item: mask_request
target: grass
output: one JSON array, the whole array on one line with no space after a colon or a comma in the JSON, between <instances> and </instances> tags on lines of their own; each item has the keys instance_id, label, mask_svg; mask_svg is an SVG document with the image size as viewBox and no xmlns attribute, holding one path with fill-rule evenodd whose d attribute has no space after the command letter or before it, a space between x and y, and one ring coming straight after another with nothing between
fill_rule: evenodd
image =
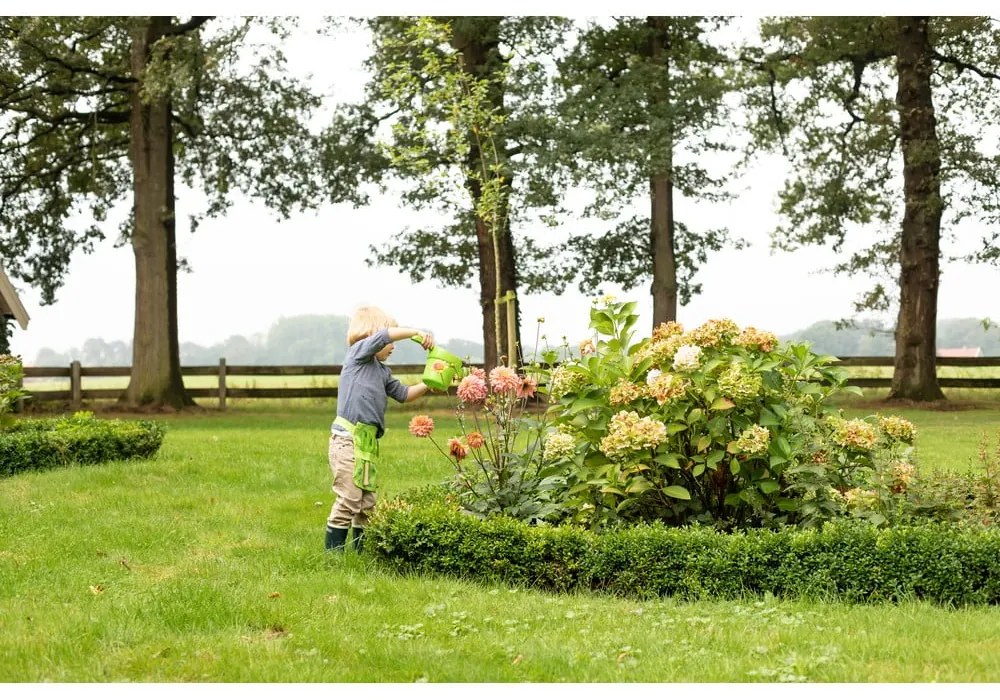
<instances>
[{"instance_id":1,"label":"grass","mask_svg":"<svg viewBox=\"0 0 1000 700\"><path fill-rule=\"evenodd\" d=\"M450 579L405 577L385 571L364 555L329 556L322 550L324 522L331 503L326 448L333 403L278 401L232 402L228 411L163 416L169 430L158 458L21 475L0 482L0 682L220 681L229 682L863 682L1000 682L1000 611L990 608L947 609L917 602L899 605L857 606L825 601L758 599L690 603L673 600L638 601L584 594L564 596ZM385 444L384 497L446 478L450 470L428 443L410 438L404 427L413 413L432 411L442 434L454 429L454 419L430 400L391 411ZM966 469L977 453L981 430L994 433L1000 422L1000 408L948 412L900 411L918 426L918 463Z\"/></svg>"}]
</instances>

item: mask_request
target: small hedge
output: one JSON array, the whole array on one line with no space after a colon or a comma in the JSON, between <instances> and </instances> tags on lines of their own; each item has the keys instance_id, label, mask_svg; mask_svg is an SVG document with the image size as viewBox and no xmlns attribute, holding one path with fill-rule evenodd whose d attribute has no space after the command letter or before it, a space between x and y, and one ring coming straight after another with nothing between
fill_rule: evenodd
<instances>
[{"instance_id":1,"label":"small hedge","mask_svg":"<svg viewBox=\"0 0 1000 700\"><path fill-rule=\"evenodd\" d=\"M713 597L732 599L768 593L778 596L824 598L855 602L887 602L916 598L943 604L995 604L1000 602L1000 531L994 528L975 529L936 524L880 529L865 523L847 521L828 524L817 530L782 529L726 534L703 527L676 528L659 525L644 525L600 535L572 527L533 527L503 516L481 520L460 512L455 505L423 497L413 504L399 499L380 506L366 534L367 549L399 571L444 574L481 580L494 580L558 591L593 590L631 597L675 596L686 599Z\"/></svg>"},{"instance_id":2,"label":"small hedge","mask_svg":"<svg viewBox=\"0 0 1000 700\"><path fill-rule=\"evenodd\" d=\"M132 458L147 458L155 454L162 444L165 427L156 421L140 420L98 419L87 413L80 413L68 418L27 419L16 421L0 432L0 477L26 471L47 469L75 464L90 464Z\"/></svg>"}]
</instances>

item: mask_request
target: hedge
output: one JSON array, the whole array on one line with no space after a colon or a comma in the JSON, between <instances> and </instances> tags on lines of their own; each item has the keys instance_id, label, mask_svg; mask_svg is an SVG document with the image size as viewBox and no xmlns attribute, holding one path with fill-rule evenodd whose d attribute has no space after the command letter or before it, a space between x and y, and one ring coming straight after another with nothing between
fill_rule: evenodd
<instances>
[{"instance_id":1,"label":"hedge","mask_svg":"<svg viewBox=\"0 0 1000 700\"><path fill-rule=\"evenodd\" d=\"M680 528L647 524L600 535L569 526L537 528L503 516L480 519L461 512L454 504L426 499L410 502L400 499L380 505L366 533L366 550L400 572L448 575L560 591L588 590L639 598L670 596L686 599L713 597L732 599L769 593L776 596L817 598L857 602L895 602L913 598L951 605L1000 603L1000 532L995 528L971 528L940 524L887 528L854 521L832 522L817 530L783 529L724 534L706 527Z\"/></svg>"},{"instance_id":2,"label":"hedge","mask_svg":"<svg viewBox=\"0 0 1000 700\"><path fill-rule=\"evenodd\" d=\"M41 470L76 464L90 464L132 458L147 458L155 454L161 446L165 429L163 425L155 421L143 420L97 419L83 412L70 418L24 419L15 422L0 432L0 476L7 476L24 471Z\"/></svg>"}]
</instances>

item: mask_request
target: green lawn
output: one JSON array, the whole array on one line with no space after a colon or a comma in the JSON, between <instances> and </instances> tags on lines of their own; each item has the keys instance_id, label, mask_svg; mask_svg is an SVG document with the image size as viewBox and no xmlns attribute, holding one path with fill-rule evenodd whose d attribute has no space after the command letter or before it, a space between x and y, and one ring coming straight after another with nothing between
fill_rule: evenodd
<instances>
[{"instance_id":1,"label":"green lawn","mask_svg":"<svg viewBox=\"0 0 1000 700\"><path fill-rule=\"evenodd\" d=\"M333 402L232 402L229 411L164 417L169 432L155 460L65 469L0 479L0 681L452 682L563 681L592 682L1000 682L1000 610L993 608L946 609L920 603L872 606L770 599L698 602L625 600L595 595L559 595L456 580L402 577L385 571L364 555L329 556L322 550L324 522L331 502L326 452ZM919 467L969 468L984 430L994 438L1000 425L1000 407L970 411L902 411L917 427ZM383 448L385 496L446 478L449 468L426 441L413 439L404 429L411 415L434 407L417 403L393 410ZM434 409L439 434L446 435L455 423L446 410Z\"/></svg>"}]
</instances>

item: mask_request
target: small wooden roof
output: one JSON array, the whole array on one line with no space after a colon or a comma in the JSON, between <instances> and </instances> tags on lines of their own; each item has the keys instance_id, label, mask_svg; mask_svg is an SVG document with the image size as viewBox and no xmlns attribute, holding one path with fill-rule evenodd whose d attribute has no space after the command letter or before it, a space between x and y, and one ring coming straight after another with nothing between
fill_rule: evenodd
<instances>
[{"instance_id":1,"label":"small wooden roof","mask_svg":"<svg viewBox=\"0 0 1000 700\"><path fill-rule=\"evenodd\" d=\"M29 317L24 307L21 302L17 293L0 264L0 315L15 319L22 329L26 330L28 326Z\"/></svg>"}]
</instances>

